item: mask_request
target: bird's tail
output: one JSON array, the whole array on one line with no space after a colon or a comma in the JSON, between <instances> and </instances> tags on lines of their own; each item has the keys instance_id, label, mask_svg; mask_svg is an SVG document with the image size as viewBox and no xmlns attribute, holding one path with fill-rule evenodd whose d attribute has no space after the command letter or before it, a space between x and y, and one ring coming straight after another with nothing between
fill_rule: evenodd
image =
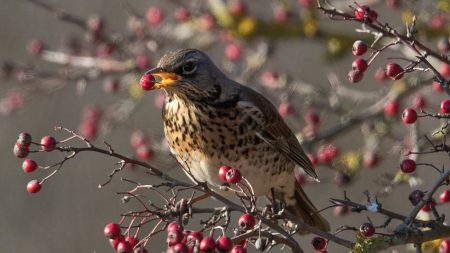
<instances>
[{"instance_id":1,"label":"bird's tail","mask_svg":"<svg viewBox=\"0 0 450 253\"><path fill-rule=\"evenodd\" d=\"M318 213L316 208L307 196L299 184L295 184L295 196L296 204L293 206L287 206L288 211L297 217L300 217L303 221L305 223L309 225L320 229L324 231L330 231L330 226L327 220L319 213ZM307 231L299 231L300 234L307 234Z\"/></svg>"}]
</instances>

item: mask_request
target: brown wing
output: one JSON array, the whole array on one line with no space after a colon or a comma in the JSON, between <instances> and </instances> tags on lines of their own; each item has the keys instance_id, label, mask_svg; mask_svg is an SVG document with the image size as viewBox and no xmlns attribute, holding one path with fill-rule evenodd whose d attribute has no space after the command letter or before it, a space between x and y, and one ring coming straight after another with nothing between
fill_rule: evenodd
<instances>
[{"instance_id":1,"label":"brown wing","mask_svg":"<svg viewBox=\"0 0 450 253\"><path fill-rule=\"evenodd\" d=\"M317 175L312 164L302 148L296 137L279 114L276 108L272 105L273 104L260 94L253 90L242 85L241 91L239 95L241 99L252 104L262 112L264 120L264 124L258 134L261 139L267 143L277 148L282 153L304 169L307 174L316 179L317 179Z\"/></svg>"}]
</instances>

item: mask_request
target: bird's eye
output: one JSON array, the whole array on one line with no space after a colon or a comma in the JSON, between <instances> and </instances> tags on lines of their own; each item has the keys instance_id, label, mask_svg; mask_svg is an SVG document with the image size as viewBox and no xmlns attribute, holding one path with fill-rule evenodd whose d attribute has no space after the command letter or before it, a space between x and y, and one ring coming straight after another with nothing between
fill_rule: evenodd
<instances>
[{"instance_id":1,"label":"bird's eye","mask_svg":"<svg viewBox=\"0 0 450 253\"><path fill-rule=\"evenodd\" d=\"M192 62L189 62L187 63L182 66L182 70L184 75L188 75L194 73L196 71L197 67L197 65L196 64Z\"/></svg>"}]
</instances>

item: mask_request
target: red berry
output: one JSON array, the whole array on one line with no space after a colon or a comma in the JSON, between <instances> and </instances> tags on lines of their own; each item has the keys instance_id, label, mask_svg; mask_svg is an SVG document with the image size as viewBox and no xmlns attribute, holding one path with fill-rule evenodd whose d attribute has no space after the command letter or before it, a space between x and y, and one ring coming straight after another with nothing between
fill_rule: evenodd
<instances>
[{"instance_id":1,"label":"red berry","mask_svg":"<svg viewBox=\"0 0 450 253\"><path fill-rule=\"evenodd\" d=\"M109 239L110 245L115 249L113 250L117 250L117 248L119 243L124 241L125 239L123 235L119 234L119 236L117 236L117 237L113 239Z\"/></svg>"},{"instance_id":2,"label":"red berry","mask_svg":"<svg viewBox=\"0 0 450 253\"><path fill-rule=\"evenodd\" d=\"M56 147L57 142L56 141L54 137L47 135L42 138L40 143L43 150L48 152L53 151Z\"/></svg>"},{"instance_id":3,"label":"red berry","mask_svg":"<svg viewBox=\"0 0 450 253\"><path fill-rule=\"evenodd\" d=\"M97 126L96 122L92 121L83 121L79 127L79 131L81 135L88 139L95 139L97 135Z\"/></svg>"},{"instance_id":4,"label":"red berry","mask_svg":"<svg viewBox=\"0 0 450 253\"><path fill-rule=\"evenodd\" d=\"M229 237L224 236L220 236L217 240L216 243L216 247L219 252L229 252L233 247L233 243Z\"/></svg>"},{"instance_id":5,"label":"red berry","mask_svg":"<svg viewBox=\"0 0 450 253\"><path fill-rule=\"evenodd\" d=\"M360 226L359 230L362 236L367 237L368 237L372 236L375 232L375 227L370 223L364 223Z\"/></svg>"},{"instance_id":6,"label":"red berry","mask_svg":"<svg viewBox=\"0 0 450 253\"><path fill-rule=\"evenodd\" d=\"M41 185L39 181L37 180L32 180L28 182L27 187L26 187L28 192L31 193L36 193L40 191L41 189Z\"/></svg>"},{"instance_id":7,"label":"red berry","mask_svg":"<svg viewBox=\"0 0 450 253\"><path fill-rule=\"evenodd\" d=\"M450 113L450 101L449 99L445 99L447 100L443 100L441 103L441 106L440 106L442 114L443 113Z\"/></svg>"},{"instance_id":8,"label":"red berry","mask_svg":"<svg viewBox=\"0 0 450 253\"><path fill-rule=\"evenodd\" d=\"M231 168L227 171L226 176L226 181L231 184L235 184L241 181L242 177L242 176L239 170L234 168Z\"/></svg>"},{"instance_id":9,"label":"red berry","mask_svg":"<svg viewBox=\"0 0 450 253\"><path fill-rule=\"evenodd\" d=\"M329 162L337 156L338 156L339 152L338 148L335 145L331 144L326 144L318 148L317 155L317 157L320 162L325 162L325 163Z\"/></svg>"},{"instance_id":10,"label":"red berry","mask_svg":"<svg viewBox=\"0 0 450 253\"><path fill-rule=\"evenodd\" d=\"M292 114L295 110L293 106L290 102L286 101L282 101L278 107L278 110L279 114L283 117L285 117Z\"/></svg>"},{"instance_id":11,"label":"red berry","mask_svg":"<svg viewBox=\"0 0 450 253\"><path fill-rule=\"evenodd\" d=\"M410 108L405 108L402 114L402 118L403 122L407 124L411 124L415 122L416 122L417 118L417 113L414 109Z\"/></svg>"},{"instance_id":12,"label":"red berry","mask_svg":"<svg viewBox=\"0 0 450 253\"><path fill-rule=\"evenodd\" d=\"M397 101L393 100L386 102L386 104L384 106L384 112L386 116L393 117L397 115L399 108L399 103Z\"/></svg>"},{"instance_id":13,"label":"red berry","mask_svg":"<svg viewBox=\"0 0 450 253\"><path fill-rule=\"evenodd\" d=\"M13 153L16 157L20 158L24 158L28 156L29 152L29 148L25 146L18 143L16 143L13 149Z\"/></svg>"},{"instance_id":14,"label":"red berry","mask_svg":"<svg viewBox=\"0 0 450 253\"><path fill-rule=\"evenodd\" d=\"M362 80L362 79L364 75L364 73L360 71L356 70L350 70L348 74L348 80L352 83L356 83Z\"/></svg>"},{"instance_id":15,"label":"red berry","mask_svg":"<svg viewBox=\"0 0 450 253\"><path fill-rule=\"evenodd\" d=\"M138 244L140 240L134 236L132 235L128 235L130 236L125 237L125 241L129 242L133 249L137 244Z\"/></svg>"},{"instance_id":16,"label":"red berry","mask_svg":"<svg viewBox=\"0 0 450 253\"><path fill-rule=\"evenodd\" d=\"M185 238L185 243L189 250L193 250L194 248L194 246L199 245L201 240L203 239L203 236L201 232L197 231L187 231L187 235ZM183 231L184 232L187 230Z\"/></svg>"},{"instance_id":17,"label":"red berry","mask_svg":"<svg viewBox=\"0 0 450 253\"><path fill-rule=\"evenodd\" d=\"M186 22L190 17L190 13L188 9L184 7L180 7L176 9L174 15L175 15L175 19L179 22Z\"/></svg>"},{"instance_id":18,"label":"red berry","mask_svg":"<svg viewBox=\"0 0 450 253\"><path fill-rule=\"evenodd\" d=\"M173 231L180 231L180 227L176 221L172 221L174 222L169 223L167 227L167 230L168 232Z\"/></svg>"},{"instance_id":19,"label":"red berry","mask_svg":"<svg viewBox=\"0 0 450 253\"><path fill-rule=\"evenodd\" d=\"M397 80L402 78L404 74L403 71L404 71L402 67L399 65L395 63L390 63L386 65L386 75L392 79L393 80Z\"/></svg>"},{"instance_id":20,"label":"red berry","mask_svg":"<svg viewBox=\"0 0 450 253\"><path fill-rule=\"evenodd\" d=\"M98 122L100 119L102 115L102 111L100 107L97 105L93 104L89 104L85 106L82 113L82 120L88 122L86 121Z\"/></svg>"},{"instance_id":21,"label":"red berry","mask_svg":"<svg viewBox=\"0 0 450 253\"><path fill-rule=\"evenodd\" d=\"M162 11L161 8L154 6L153 6L149 8L146 13L146 19L149 24L153 26L160 24L163 19L163 15L164 16Z\"/></svg>"},{"instance_id":22,"label":"red berry","mask_svg":"<svg viewBox=\"0 0 450 253\"><path fill-rule=\"evenodd\" d=\"M431 201L425 204L421 209L422 211L426 212L430 212L432 210L432 206L435 206L436 204L437 203L433 200L431 200Z\"/></svg>"},{"instance_id":23,"label":"red berry","mask_svg":"<svg viewBox=\"0 0 450 253\"><path fill-rule=\"evenodd\" d=\"M215 243L214 239L211 237L206 237L202 239L199 246L200 251L209 252L214 252L216 246Z\"/></svg>"},{"instance_id":24,"label":"red berry","mask_svg":"<svg viewBox=\"0 0 450 253\"><path fill-rule=\"evenodd\" d=\"M450 77L450 64L445 64L445 63L441 65L440 71L439 71L441 75L445 78L446 78Z\"/></svg>"},{"instance_id":25,"label":"red berry","mask_svg":"<svg viewBox=\"0 0 450 253\"><path fill-rule=\"evenodd\" d=\"M312 245L314 250L319 251L325 249L327 245L327 241L323 238L319 237L314 237L311 242Z\"/></svg>"},{"instance_id":26,"label":"red berry","mask_svg":"<svg viewBox=\"0 0 450 253\"><path fill-rule=\"evenodd\" d=\"M273 13L274 19L277 23L286 23L289 17L289 13L287 9L285 7L281 6L277 6L273 9Z\"/></svg>"},{"instance_id":27,"label":"red berry","mask_svg":"<svg viewBox=\"0 0 450 253\"><path fill-rule=\"evenodd\" d=\"M414 171L415 171L416 167L416 162L414 160L410 159L406 159L401 162L400 167L402 171L402 172L406 173L410 173Z\"/></svg>"},{"instance_id":28,"label":"red berry","mask_svg":"<svg viewBox=\"0 0 450 253\"><path fill-rule=\"evenodd\" d=\"M209 14L203 14L200 18L200 22L202 27L206 30L210 30L214 25L215 24L215 20L213 16Z\"/></svg>"},{"instance_id":29,"label":"red berry","mask_svg":"<svg viewBox=\"0 0 450 253\"><path fill-rule=\"evenodd\" d=\"M387 6L390 8L398 8L401 4L401 0L387 0L385 1Z\"/></svg>"},{"instance_id":30,"label":"red berry","mask_svg":"<svg viewBox=\"0 0 450 253\"><path fill-rule=\"evenodd\" d=\"M269 88L273 87L276 82L278 78L279 77L277 73L270 71L266 71L261 75L261 79L264 86Z\"/></svg>"},{"instance_id":31,"label":"red berry","mask_svg":"<svg viewBox=\"0 0 450 253\"><path fill-rule=\"evenodd\" d=\"M365 72L367 70L368 66L367 62L364 59L358 58L354 60L352 64L352 69L356 71L363 72Z\"/></svg>"},{"instance_id":32,"label":"red berry","mask_svg":"<svg viewBox=\"0 0 450 253\"><path fill-rule=\"evenodd\" d=\"M438 250L439 252L440 253L450 253L450 239L443 239L441 243Z\"/></svg>"},{"instance_id":33,"label":"red berry","mask_svg":"<svg viewBox=\"0 0 450 253\"><path fill-rule=\"evenodd\" d=\"M231 14L236 15L242 15L246 13L247 8L245 4L242 0L232 0L228 2L228 8Z\"/></svg>"},{"instance_id":34,"label":"red berry","mask_svg":"<svg viewBox=\"0 0 450 253\"><path fill-rule=\"evenodd\" d=\"M450 191L449 189L445 189L439 196L440 201L444 203L449 202L450 202Z\"/></svg>"},{"instance_id":35,"label":"red berry","mask_svg":"<svg viewBox=\"0 0 450 253\"><path fill-rule=\"evenodd\" d=\"M139 54L141 55L136 56L135 60L135 64L137 68L141 70L145 70L145 69L149 68L150 64L150 60L148 56L144 54Z\"/></svg>"},{"instance_id":36,"label":"red berry","mask_svg":"<svg viewBox=\"0 0 450 253\"><path fill-rule=\"evenodd\" d=\"M166 241L168 246L174 246L182 241L183 237L183 236L180 230L170 230L169 232L168 230Z\"/></svg>"},{"instance_id":37,"label":"red berry","mask_svg":"<svg viewBox=\"0 0 450 253\"><path fill-rule=\"evenodd\" d=\"M98 45L96 49L96 55L99 57L106 57L110 55L114 52L115 48L115 45L111 43L102 43Z\"/></svg>"},{"instance_id":38,"label":"red berry","mask_svg":"<svg viewBox=\"0 0 450 253\"><path fill-rule=\"evenodd\" d=\"M425 107L426 106L426 102L424 97L420 94L417 94L414 98L412 102L413 107L417 109L420 109Z\"/></svg>"},{"instance_id":39,"label":"red berry","mask_svg":"<svg viewBox=\"0 0 450 253\"><path fill-rule=\"evenodd\" d=\"M363 157L363 165L365 168L369 168L373 167L378 163L379 157L377 153L376 152L372 152L368 151L370 152L366 152Z\"/></svg>"},{"instance_id":40,"label":"red berry","mask_svg":"<svg viewBox=\"0 0 450 253\"><path fill-rule=\"evenodd\" d=\"M22 168L25 172L30 173L36 170L38 166L36 162L34 160L28 159L24 161L22 165Z\"/></svg>"},{"instance_id":41,"label":"red berry","mask_svg":"<svg viewBox=\"0 0 450 253\"><path fill-rule=\"evenodd\" d=\"M184 243L179 243L177 244L172 247L171 248L173 253L188 253L189 251L187 247Z\"/></svg>"},{"instance_id":42,"label":"red berry","mask_svg":"<svg viewBox=\"0 0 450 253\"><path fill-rule=\"evenodd\" d=\"M298 0L299 5L306 8L309 8L313 6L314 2L313 0Z\"/></svg>"},{"instance_id":43,"label":"red berry","mask_svg":"<svg viewBox=\"0 0 450 253\"><path fill-rule=\"evenodd\" d=\"M223 181L228 181L226 180L226 176L227 172L231 169L231 167L224 165L220 167L219 170L219 178Z\"/></svg>"},{"instance_id":44,"label":"red berry","mask_svg":"<svg viewBox=\"0 0 450 253\"><path fill-rule=\"evenodd\" d=\"M27 50L29 54L33 55L38 56L43 52L44 48L44 44L41 40L37 39L33 39L29 41L27 45Z\"/></svg>"},{"instance_id":45,"label":"red berry","mask_svg":"<svg viewBox=\"0 0 450 253\"><path fill-rule=\"evenodd\" d=\"M119 237L121 234L121 229L119 224L115 223L110 223L106 225L104 229L104 235L108 238L114 239Z\"/></svg>"},{"instance_id":46,"label":"red berry","mask_svg":"<svg viewBox=\"0 0 450 253\"><path fill-rule=\"evenodd\" d=\"M143 90L151 90L153 87L155 83L155 79L153 75L149 74L145 74L141 77L140 81L140 85Z\"/></svg>"},{"instance_id":47,"label":"red berry","mask_svg":"<svg viewBox=\"0 0 450 253\"><path fill-rule=\"evenodd\" d=\"M358 41L355 41L352 47L352 51L355 56L359 56L364 54L367 50L368 48L367 44L364 41L360 40L356 40Z\"/></svg>"},{"instance_id":48,"label":"red berry","mask_svg":"<svg viewBox=\"0 0 450 253\"><path fill-rule=\"evenodd\" d=\"M304 115L304 119L307 124L316 125L320 123L320 115L314 109L310 109L306 111Z\"/></svg>"},{"instance_id":49,"label":"red berry","mask_svg":"<svg viewBox=\"0 0 450 253\"><path fill-rule=\"evenodd\" d=\"M30 134L25 132L23 132L19 134L17 142L18 143L24 146L29 147L32 141L32 138Z\"/></svg>"},{"instance_id":50,"label":"red berry","mask_svg":"<svg viewBox=\"0 0 450 253\"><path fill-rule=\"evenodd\" d=\"M241 230L248 230L253 229L256 223L255 217L253 215L246 213L240 217L238 221L238 225Z\"/></svg>"},{"instance_id":51,"label":"red berry","mask_svg":"<svg viewBox=\"0 0 450 253\"><path fill-rule=\"evenodd\" d=\"M225 49L225 54L228 59L232 61L235 61L239 59L241 55L241 47L237 44L235 43L231 43L227 45Z\"/></svg>"},{"instance_id":52,"label":"red berry","mask_svg":"<svg viewBox=\"0 0 450 253\"><path fill-rule=\"evenodd\" d=\"M247 253L246 248L242 245L238 245L234 246L230 253Z\"/></svg>"},{"instance_id":53,"label":"red berry","mask_svg":"<svg viewBox=\"0 0 450 253\"><path fill-rule=\"evenodd\" d=\"M149 160L153 157L154 153L152 149L150 147L146 146L140 146L136 151L138 157L143 160Z\"/></svg>"},{"instance_id":54,"label":"red berry","mask_svg":"<svg viewBox=\"0 0 450 253\"><path fill-rule=\"evenodd\" d=\"M415 206L422 200L425 195L423 191L419 190L413 190L415 191L411 192L408 198L412 204L414 206Z\"/></svg>"},{"instance_id":55,"label":"red berry","mask_svg":"<svg viewBox=\"0 0 450 253\"><path fill-rule=\"evenodd\" d=\"M127 241L121 241L123 242L119 242L117 248L117 253L131 253L133 252L133 248L129 242Z\"/></svg>"},{"instance_id":56,"label":"red berry","mask_svg":"<svg viewBox=\"0 0 450 253\"><path fill-rule=\"evenodd\" d=\"M380 82L386 80L387 76L385 70L382 68L378 68L375 73L374 76L375 80L380 81Z\"/></svg>"},{"instance_id":57,"label":"red berry","mask_svg":"<svg viewBox=\"0 0 450 253\"><path fill-rule=\"evenodd\" d=\"M433 81L432 86L434 91L441 93L444 91L442 86L439 82Z\"/></svg>"},{"instance_id":58,"label":"red berry","mask_svg":"<svg viewBox=\"0 0 450 253\"><path fill-rule=\"evenodd\" d=\"M371 10L368 6L363 5L359 5L355 11L355 15L356 19L363 20L368 22L371 23L377 19L378 15L375 11Z\"/></svg>"},{"instance_id":59,"label":"red berry","mask_svg":"<svg viewBox=\"0 0 450 253\"><path fill-rule=\"evenodd\" d=\"M149 143L149 138L147 134L143 131L141 130L137 130L133 132L130 138L130 143L132 147L136 149L140 147L141 146L148 145Z\"/></svg>"}]
</instances>

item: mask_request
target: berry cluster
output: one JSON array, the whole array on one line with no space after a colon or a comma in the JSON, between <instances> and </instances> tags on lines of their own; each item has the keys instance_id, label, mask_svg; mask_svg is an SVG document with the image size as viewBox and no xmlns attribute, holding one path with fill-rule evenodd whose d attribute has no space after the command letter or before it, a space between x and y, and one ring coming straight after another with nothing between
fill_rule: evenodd
<instances>
[{"instance_id":1,"label":"berry cluster","mask_svg":"<svg viewBox=\"0 0 450 253\"><path fill-rule=\"evenodd\" d=\"M126 236L122 234L120 225L116 223L110 223L105 226L104 230L104 234L109 240L111 246L119 253L149 253L146 249L141 246L141 242L136 236L130 235Z\"/></svg>"}]
</instances>

